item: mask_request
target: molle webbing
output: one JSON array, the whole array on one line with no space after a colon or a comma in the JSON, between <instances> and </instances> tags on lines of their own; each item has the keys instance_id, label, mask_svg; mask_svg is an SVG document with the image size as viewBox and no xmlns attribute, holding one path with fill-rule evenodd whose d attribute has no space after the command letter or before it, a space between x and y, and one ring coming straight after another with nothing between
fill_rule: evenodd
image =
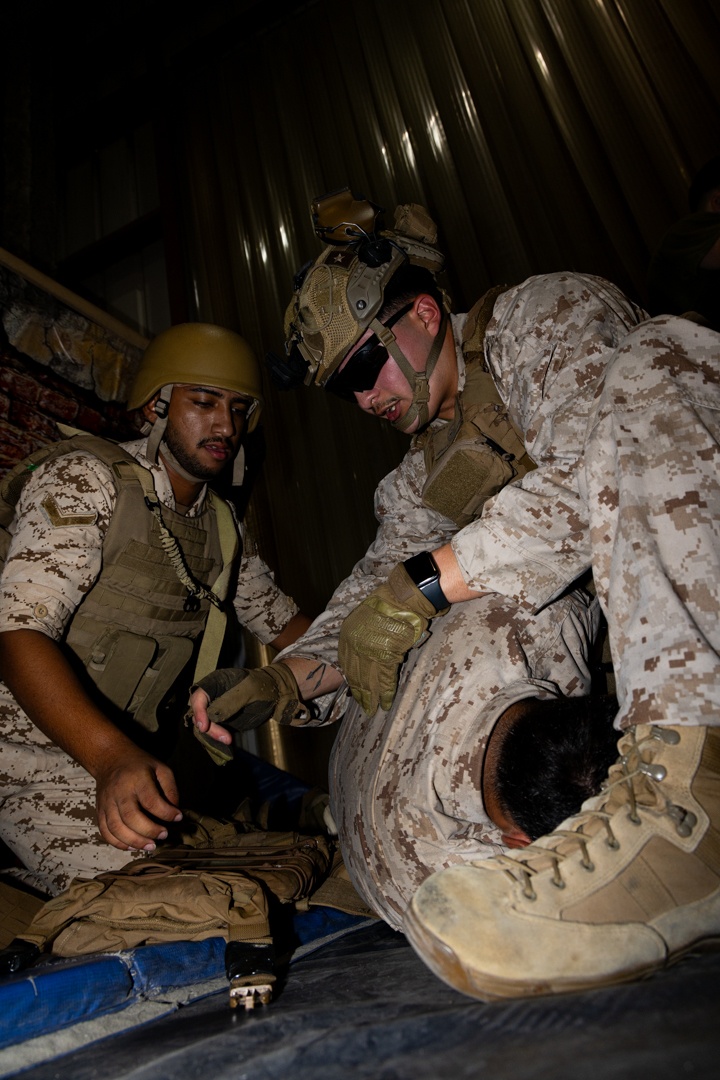
<instances>
[{"instance_id":1,"label":"molle webbing","mask_svg":"<svg viewBox=\"0 0 720 1080\"><path fill-rule=\"evenodd\" d=\"M484 337L496 300L508 287L502 286L487 292L468 314L461 346L466 365L465 386L456 401L455 415L450 423L431 429L423 438L427 479L423 489L423 502L452 520L461 528L481 516L484 503L506 485L535 467L485 365L484 356Z\"/></svg>"},{"instance_id":2,"label":"molle webbing","mask_svg":"<svg viewBox=\"0 0 720 1080\"><path fill-rule=\"evenodd\" d=\"M466 365L474 364L478 360L483 370L487 370L484 359L484 342L486 330L493 313L495 303L500 296L512 287L507 285L492 287L485 293L481 297L467 314L461 346ZM501 400L495 389L498 401Z\"/></svg>"},{"instance_id":3,"label":"molle webbing","mask_svg":"<svg viewBox=\"0 0 720 1080\"><path fill-rule=\"evenodd\" d=\"M163 547L159 527L146 506L144 492L128 463L116 462L112 465L118 487L118 500L103 545L103 564L100 576L73 617L67 635L67 645L78 655L101 692L118 708L131 714L147 729L156 731L155 709L192 656L194 639L202 632L208 617L209 600L187 604L188 593ZM203 514L191 519L163 506L163 521L176 540L191 575L208 588L214 584L223 564L213 503L209 500Z\"/></svg>"},{"instance_id":4,"label":"molle webbing","mask_svg":"<svg viewBox=\"0 0 720 1080\"><path fill-rule=\"evenodd\" d=\"M130 714L149 731L157 730L155 709L192 656L195 641L208 623L198 662L204 672L215 669L224 632L225 612L213 607L208 620L209 600L188 604L188 589L163 546L159 527L145 503L146 495L156 498L152 474L118 445L94 436L79 433L36 452L14 469L0 486L0 526L10 521L24 484L39 465L77 451L91 453L112 470L118 498L104 541L102 572L71 619L66 638L67 645L85 665L89 676L111 705ZM163 506L161 510L164 529L173 535L190 576L225 600L238 549L237 531L229 506L209 491L203 514L190 519Z\"/></svg>"},{"instance_id":5,"label":"molle webbing","mask_svg":"<svg viewBox=\"0 0 720 1080\"><path fill-rule=\"evenodd\" d=\"M115 510L103 544L103 567L99 578L79 609L80 618L94 611L93 618L103 616L106 609L122 613L123 622L132 621L134 629L144 632L168 633L172 627L183 636L194 636L207 617L209 601L201 601L197 610L185 610L188 591L176 572L160 542L159 529L146 508L142 491L136 483L120 488ZM212 585L219 572L221 561L216 534L207 511L196 518L186 518L163 506L163 520L178 542L188 569L204 585Z\"/></svg>"}]
</instances>

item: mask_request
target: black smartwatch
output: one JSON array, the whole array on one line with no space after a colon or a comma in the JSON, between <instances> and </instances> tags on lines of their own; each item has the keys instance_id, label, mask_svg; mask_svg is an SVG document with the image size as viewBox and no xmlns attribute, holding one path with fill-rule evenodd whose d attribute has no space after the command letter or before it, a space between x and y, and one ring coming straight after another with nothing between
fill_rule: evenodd
<instances>
[{"instance_id":1,"label":"black smartwatch","mask_svg":"<svg viewBox=\"0 0 720 1080\"><path fill-rule=\"evenodd\" d=\"M439 581L440 571L431 553L426 551L413 556L402 563L411 579L416 586L435 608L437 612L451 606L444 594Z\"/></svg>"}]
</instances>

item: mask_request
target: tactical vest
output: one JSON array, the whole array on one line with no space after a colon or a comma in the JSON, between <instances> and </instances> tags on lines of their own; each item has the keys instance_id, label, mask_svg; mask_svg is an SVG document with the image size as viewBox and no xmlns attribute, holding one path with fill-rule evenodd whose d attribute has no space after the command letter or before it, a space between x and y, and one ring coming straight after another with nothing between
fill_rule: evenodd
<instances>
[{"instance_id":1,"label":"tactical vest","mask_svg":"<svg viewBox=\"0 0 720 1080\"><path fill-rule=\"evenodd\" d=\"M429 430L418 437L418 444L423 447L427 476L422 495L423 503L454 521L461 528L480 517L485 502L513 480L536 467L526 452L522 438L511 420L485 364L483 348L485 333L496 300L507 286L490 289L469 312L461 344L466 370L465 387L456 399L454 418L448 423Z\"/></svg>"},{"instance_id":2,"label":"tactical vest","mask_svg":"<svg viewBox=\"0 0 720 1080\"><path fill-rule=\"evenodd\" d=\"M151 510L151 503L159 507L150 472L119 446L93 436L79 435L42 449L14 469L0 486L0 525L7 524L26 479L38 465L77 450L90 452L111 469L118 497L103 544L101 573L69 622L65 642L83 664L90 678L106 700L150 731L157 730L156 708L193 655L195 641L207 624L211 590L218 606L226 597L232 564L238 553L238 534L228 506L210 491L202 514L190 519L162 505L160 522ZM195 673L197 678L215 667L224 628L223 613L220 632L211 634L210 656L204 646ZM188 592L188 583L200 593L200 599ZM53 522L53 506L44 507ZM57 526L72 524L64 517Z\"/></svg>"}]
</instances>

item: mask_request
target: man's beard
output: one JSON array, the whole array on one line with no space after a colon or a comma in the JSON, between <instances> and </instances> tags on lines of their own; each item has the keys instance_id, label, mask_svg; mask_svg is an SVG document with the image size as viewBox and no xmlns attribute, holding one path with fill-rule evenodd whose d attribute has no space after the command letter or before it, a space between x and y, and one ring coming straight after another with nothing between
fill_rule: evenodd
<instances>
[{"instance_id":1,"label":"man's beard","mask_svg":"<svg viewBox=\"0 0 720 1080\"><path fill-rule=\"evenodd\" d=\"M222 468L214 468L209 464L204 466L196 456L186 450L176 437L173 428L168 424L164 435L164 439L173 455L182 468L193 477L200 481L209 481L216 478L222 472ZM231 463L233 457L229 457L223 465L223 469ZM214 438L213 442L220 441Z\"/></svg>"}]
</instances>

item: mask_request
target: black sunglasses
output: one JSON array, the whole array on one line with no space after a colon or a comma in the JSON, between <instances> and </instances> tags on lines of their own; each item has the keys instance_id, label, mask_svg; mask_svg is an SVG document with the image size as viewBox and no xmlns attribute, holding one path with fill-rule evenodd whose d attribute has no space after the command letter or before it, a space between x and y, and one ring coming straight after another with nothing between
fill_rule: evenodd
<instances>
[{"instance_id":1,"label":"black sunglasses","mask_svg":"<svg viewBox=\"0 0 720 1080\"><path fill-rule=\"evenodd\" d=\"M347 401L355 403L355 393L361 393L373 388L382 369L389 358L388 350L373 333L368 340L351 358L342 369L337 371L331 376L326 385L327 390ZM392 315L384 325L390 328L412 309L413 301Z\"/></svg>"}]
</instances>

